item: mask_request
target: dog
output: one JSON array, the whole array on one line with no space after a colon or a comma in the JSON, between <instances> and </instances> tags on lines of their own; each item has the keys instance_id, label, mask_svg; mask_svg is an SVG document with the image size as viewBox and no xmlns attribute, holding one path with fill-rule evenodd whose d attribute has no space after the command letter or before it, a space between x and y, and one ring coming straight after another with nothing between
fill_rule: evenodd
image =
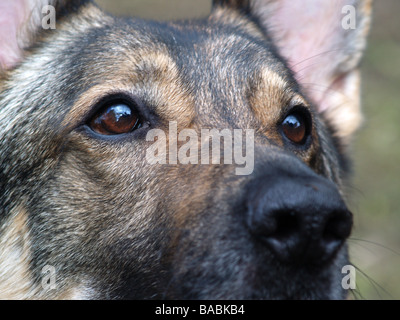
<instances>
[{"instance_id":1,"label":"dog","mask_svg":"<svg viewBox=\"0 0 400 320\"><path fill-rule=\"evenodd\" d=\"M351 172L349 152L353 136L362 121L360 106L360 64L370 24L371 0L304 1L272 0L214 0L209 17L187 21L160 22L111 16L89 0L19 0L0 3L0 299L346 299L349 291L342 286L342 268L350 264L346 242L352 230L353 218L347 206L346 188ZM197 159L195 151L212 139L199 138L205 129L234 134L236 151L247 156L248 172L238 172L241 166L233 161L209 161L210 149L205 148L206 158ZM216 147L221 157L228 159L229 139L225 149ZM244 146L243 133L251 133ZM184 148L188 136L192 142L189 148ZM186 163L180 159L189 153Z\"/></svg>"}]
</instances>

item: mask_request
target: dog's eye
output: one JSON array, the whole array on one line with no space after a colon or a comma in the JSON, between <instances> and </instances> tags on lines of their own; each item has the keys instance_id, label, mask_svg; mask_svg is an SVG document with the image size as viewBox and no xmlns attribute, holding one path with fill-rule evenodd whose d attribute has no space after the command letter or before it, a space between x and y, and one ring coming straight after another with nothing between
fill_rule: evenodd
<instances>
[{"instance_id":1,"label":"dog's eye","mask_svg":"<svg viewBox=\"0 0 400 320\"><path fill-rule=\"evenodd\" d=\"M287 116L282 123L282 130L284 134L288 139L297 144L303 144L306 139L308 131L307 126L307 120L305 116L302 112L297 112L295 111Z\"/></svg>"},{"instance_id":2,"label":"dog's eye","mask_svg":"<svg viewBox=\"0 0 400 320\"><path fill-rule=\"evenodd\" d=\"M128 105L124 103L116 103L110 104L104 108L89 121L89 127L94 131L100 134L105 135L116 135L121 134L128 133L132 131L141 127L141 123L139 117L133 108Z\"/></svg>"}]
</instances>

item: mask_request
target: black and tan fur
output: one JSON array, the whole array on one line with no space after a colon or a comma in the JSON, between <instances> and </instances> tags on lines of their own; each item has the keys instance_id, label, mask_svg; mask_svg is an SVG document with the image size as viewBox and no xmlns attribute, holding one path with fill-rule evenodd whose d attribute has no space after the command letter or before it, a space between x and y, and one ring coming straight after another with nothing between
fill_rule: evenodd
<instances>
[{"instance_id":1,"label":"black and tan fur","mask_svg":"<svg viewBox=\"0 0 400 320\"><path fill-rule=\"evenodd\" d=\"M266 185L278 175L308 176L336 186L342 196L348 173L347 151L352 135L360 124L358 67L369 24L370 2L358 0L317 1L320 7L313 15L307 9L314 9L311 1L292 17L289 0L215 1L210 16L201 20L162 23L114 17L105 13L88 0L47 1L24 0L15 2L11 10L21 10L19 21L14 21L18 34L2 37L0 24L0 46L7 45L16 48L13 52L0 49L2 72L0 84L0 299L135 299L162 298L219 299L344 298L347 292L341 288L341 267L348 264L346 244L328 261L312 264L281 261L249 232L244 217L249 209L252 189L263 180ZM152 128L168 129L168 121L177 121L179 128L255 129L255 171L249 176L235 176L233 165L150 165L145 161L146 129L118 137L102 137L92 132L86 124L105 97L122 93L131 96L138 102L139 112ZM300 104L309 111L312 124L309 145L298 148L287 142L281 134L278 124L289 109ZM41 7L49 3L57 6L57 30L41 30ZM345 30L340 27L341 7L350 3L357 8L357 29ZM56 268L56 290L44 290L41 285L42 269L46 264Z\"/></svg>"}]
</instances>

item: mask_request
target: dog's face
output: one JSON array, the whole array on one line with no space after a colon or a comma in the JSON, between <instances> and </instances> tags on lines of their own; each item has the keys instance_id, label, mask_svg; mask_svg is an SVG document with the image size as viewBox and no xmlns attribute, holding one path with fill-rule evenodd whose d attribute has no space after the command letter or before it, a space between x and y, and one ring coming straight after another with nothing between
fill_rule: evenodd
<instances>
[{"instance_id":1,"label":"dog's face","mask_svg":"<svg viewBox=\"0 0 400 320\"><path fill-rule=\"evenodd\" d=\"M58 1L57 6L57 30L42 30L23 58L16 46L12 55L0 51L0 59L6 72L0 85L0 206L0 243L5 250L0 254L0 291L5 298L208 298L221 299L304 298L344 298L347 292L341 287L342 267L348 264L345 241L351 231L352 219L341 195L347 170L345 148L359 121L357 98L358 78L356 69L368 25L369 3L350 1L357 10L359 29L346 30L341 27L342 7L348 2L336 0L336 5L306 4L298 23L308 22L313 9L316 23L326 22L327 31L291 26L289 1L215 1L211 16L200 21L160 23L110 17L86 1ZM171 134L171 125L178 133L187 128L200 139L204 129L255 131L250 144L243 147L253 165L249 172L238 176L236 164L181 163L173 156L186 141ZM154 128L165 133L166 149L157 151L168 163L150 163L148 155L157 140L148 138ZM42 287L43 266L54 266L56 273L56 289L46 290ZM33 2L23 5L16 3L9 10L37 10L41 2L32 7ZM319 61L301 65L302 61L322 52L330 52ZM270 26L275 25L279 33L268 32Z\"/></svg>"}]
</instances>

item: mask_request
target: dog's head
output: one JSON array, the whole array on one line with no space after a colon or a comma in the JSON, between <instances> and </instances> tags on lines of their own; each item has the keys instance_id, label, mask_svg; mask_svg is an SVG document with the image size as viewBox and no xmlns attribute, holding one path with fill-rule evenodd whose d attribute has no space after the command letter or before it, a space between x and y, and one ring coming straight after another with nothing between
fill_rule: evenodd
<instances>
[{"instance_id":1,"label":"dog's head","mask_svg":"<svg viewBox=\"0 0 400 320\"><path fill-rule=\"evenodd\" d=\"M347 292L341 287L342 267L348 263L345 241L351 231L352 219L343 199L343 187L348 169L346 152L351 136L360 123L358 67L369 24L370 2L361 0L309 1L267 0L243 1L214 1L211 15L203 20L163 23L112 17L88 1L36 1L21 0L0 4L0 61L3 71L0 87L0 296L15 298L243 298L344 298ZM211 130L223 136L223 145L208 144ZM49 288L43 279L53 269L55 284ZM54 17L56 30L51 28Z\"/></svg>"}]
</instances>

